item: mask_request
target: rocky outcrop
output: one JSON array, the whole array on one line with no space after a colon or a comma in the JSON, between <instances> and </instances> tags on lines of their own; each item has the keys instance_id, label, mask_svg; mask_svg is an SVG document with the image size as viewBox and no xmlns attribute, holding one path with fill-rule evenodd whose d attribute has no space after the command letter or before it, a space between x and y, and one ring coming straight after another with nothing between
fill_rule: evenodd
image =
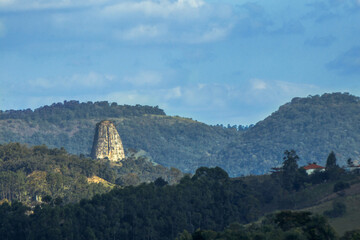
<instances>
[{"instance_id":1,"label":"rocky outcrop","mask_svg":"<svg viewBox=\"0 0 360 240\"><path fill-rule=\"evenodd\" d=\"M122 161L125 157L123 145L120 137L116 129L114 124L110 121L105 120L97 124L96 127L91 156L92 158L97 159L103 159L107 158L111 161Z\"/></svg>"}]
</instances>

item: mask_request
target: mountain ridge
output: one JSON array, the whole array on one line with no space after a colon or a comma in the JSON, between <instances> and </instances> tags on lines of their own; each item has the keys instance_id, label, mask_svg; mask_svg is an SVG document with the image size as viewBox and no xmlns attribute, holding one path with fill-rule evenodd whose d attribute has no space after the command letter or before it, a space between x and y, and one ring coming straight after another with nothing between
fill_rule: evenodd
<instances>
[{"instance_id":1,"label":"mountain ridge","mask_svg":"<svg viewBox=\"0 0 360 240\"><path fill-rule=\"evenodd\" d=\"M336 153L341 165L349 158L356 160L359 158L360 140L360 102L358 97L345 93L326 93L322 95L311 96L304 98L295 98L290 102L283 105L275 112L245 131L241 131L236 128L225 128L221 126L210 126L191 119L174 116L167 116L164 111L156 107L119 105L107 102L85 103L70 101L63 104L55 104L30 112L28 110L20 111L9 110L0 112L0 143L17 142L38 145L45 143L51 147L65 147L70 153L81 154L90 154L95 124L105 118L113 121L122 138L125 149L130 148L147 151L154 161L167 167L175 167L185 172L194 172L198 167L203 166L213 167L218 166L226 170L230 176L234 176L265 173L273 167L281 164L284 150L294 149L300 157L299 165L311 162L324 163L328 154L332 151ZM96 109L97 112L89 113L89 109Z\"/></svg>"},{"instance_id":2,"label":"mountain ridge","mask_svg":"<svg viewBox=\"0 0 360 240\"><path fill-rule=\"evenodd\" d=\"M266 169L279 165L282 161L282 155L285 149L294 149L300 157L300 164L306 165L309 162L316 162L320 164L325 164L326 157L332 150L336 153L340 164L344 164L348 158L358 159L360 146L360 98L346 93L333 93L329 94L310 96L306 98L295 98L290 102L279 107L279 109L263 120L259 122L250 130L241 135L239 141L233 142L222 150L217 157L222 159L226 158L231 162L247 159L256 161ZM265 172L263 171L257 171L256 166L249 172L256 174ZM232 152L231 156L226 152Z\"/></svg>"}]
</instances>

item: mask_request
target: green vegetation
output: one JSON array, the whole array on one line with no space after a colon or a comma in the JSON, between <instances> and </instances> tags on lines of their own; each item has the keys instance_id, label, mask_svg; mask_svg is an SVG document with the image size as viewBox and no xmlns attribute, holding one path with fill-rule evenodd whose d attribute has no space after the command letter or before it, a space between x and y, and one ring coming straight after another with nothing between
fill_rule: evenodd
<instances>
[{"instance_id":1,"label":"green vegetation","mask_svg":"<svg viewBox=\"0 0 360 240\"><path fill-rule=\"evenodd\" d=\"M295 149L300 157L299 165L305 165L309 162L316 162L321 165L325 165L328 155L333 150L338 157L339 165L345 165L348 158L359 159L360 139L360 128L357 127L360 120L360 98L344 93L335 93L312 96L305 98L294 98L291 102L281 106L278 110L262 121L258 122L255 126L246 131L238 138L234 140L220 151L213 159L219 159L220 166L229 171L229 175L238 175L240 172L244 174L261 174L270 170L270 168L281 164L282 158L282 153L284 149Z\"/></svg>"},{"instance_id":2,"label":"green vegetation","mask_svg":"<svg viewBox=\"0 0 360 240\"><path fill-rule=\"evenodd\" d=\"M69 153L86 155L90 154L96 123L106 119L113 120L122 140L127 155L127 149L145 150L155 162L168 167L175 167L187 172L194 172L199 166L216 166L217 162L207 162L206 157L213 155L245 129L241 127L239 132L236 127L225 128L221 126L211 126L186 118L166 116L162 110L156 107L142 106L120 106L115 103L102 102L90 103L80 103L76 101L70 101L40 108L33 111L29 110L19 111L10 110L0 113L0 143L16 142L25 143L31 146L46 144L50 148L59 148L64 147Z\"/></svg>"},{"instance_id":3,"label":"green vegetation","mask_svg":"<svg viewBox=\"0 0 360 240\"><path fill-rule=\"evenodd\" d=\"M341 240L358 239L360 226L360 179L356 171L350 173L339 167L346 160L351 167L359 153L352 149L359 149L359 131L356 127L360 117L359 98L346 94L327 94L294 100L254 127L239 131L238 127L209 126L186 118L166 116L158 107L122 106L105 102L95 103L80 103L71 101L34 110L0 112L0 142L17 141L29 143L31 147L17 143L0 144L0 230L0 239L187 239L339 239L335 231L342 236ZM127 158L120 163L94 160L86 157L90 150L95 124L106 117L114 121L126 147ZM301 165L315 161L326 166L325 171L307 175ZM277 165L277 171L269 175L230 178L224 168L232 175L263 172ZM197 169L193 176L185 175L176 168L166 168L154 162L180 167L188 172ZM33 145L47 142L51 148ZM295 147L302 158L293 150L282 152ZM65 148L80 156L69 154ZM307 211L292 212L287 209ZM221 167L210 168L201 165ZM279 212L264 216L275 211Z\"/></svg>"},{"instance_id":4,"label":"green vegetation","mask_svg":"<svg viewBox=\"0 0 360 240\"><path fill-rule=\"evenodd\" d=\"M272 191L280 185L271 176L264 176L262 184L268 184L261 188L254 177L239 179L230 179L227 173L219 168L207 168L203 167L198 169L193 177L184 176L178 185L168 185L166 181L160 178L153 183L143 184L136 187L131 186L120 189L114 189L108 193L94 196L91 200L82 200L76 204L63 204L60 198L43 197L43 203L35 207L32 211L18 202L0 204L0 239L157 239L203 239L207 240L224 239L285 239L338 239L337 235L325 218L318 215L313 215L309 212L299 212L283 211L267 216L257 223L252 223L267 212L301 205L296 196L313 193L293 189L289 190L280 187L277 191ZM345 233L344 240L352 236L356 236L357 232ZM357 175L350 178L356 179ZM319 187L323 184L315 184Z\"/></svg>"},{"instance_id":5,"label":"green vegetation","mask_svg":"<svg viewBox=\"0 0 360 240\"><path fill-rule=\"evenodd\" d=\"M210 230L198 230L191 235L186 230L175 239L180 240L195 240L199 239L206 240L246 240L257 239L286 240L304 240L308 239L329 240L333 240L338 239L336 234L332 227L327 222L325 218L317 215L311 216L311 212L298 212L285 211L275 214L269 215L259 224L252 224L248 226L244 226L236 223L234 223L221 232L217 232Z\"/></svg>"},{"instance_id":6,"label":"green vegetation","mask_svg":"<svg viewBox=\"0 0 360 240\"><path fill-rule=\"evenodd\" d=\"M183 175L179 170L174 168L168 169L159 165L155 165L144 157L130 156L121 163L125 166L113 164L108 161L99 161L81 156L81 157L69 154L63 149L50 149L45 146L35 146L30 148L24 145L17 143L12 143L5 145L0 145L0 199L6 199L12 201L16 200L30 205L43 200L47 196L53 199L60 199L64 202L77 202L84 198L90 198L96 194L108 192L114 187L116 182L119 186L135 185L145 182L155 181L157 178L161 177L172 184L178 182ZM136 182L127 176L130 174L135 177Z\"/></svg>"},{"instance_id":7,"label":"green vegetation","mask_svg":"<svg viewBox=\"0 0 360 240\"><path fill-rule=\"evenodd\" d=\"M97 162L87 158L80 158L74 155L70 155L63 149L49 149L45 146L36 146L31 148L15 143L0 146L0 196L11 201L17 200L29 204L37 201L41 201L42 197L49 195L53 198L61 197L66 202L73 202L78 201L83 198L88 198L97 193L104 193L109 191L109 189L100 184L88 184L87 178L96 175L109 181L113 181L115 174L108 164Z\"/></svg>"},{"instance_id":8,"label":"green vegetation","mask_svg":"<svg viewBox=\"0 0 360 240\"><path fill-rule=\"evenodd\" d=\"M321 165L325 165L329 152L333 151L338 155L339 165L345 165L347 158L358 159L360 146L360 130L357 126L360 119L360 103L359 98L348 94L335 93L319 96L310 96L306 98L295 98L265 119L252 127L232 126L224 127L220 125L210 126L187 118L166 116L163 110L157 107L141 106L122 106L109 102L81 103L74 101L54 104L34 110L11 110L0 112L0 143L17 142L29 144L30 146L46 144L51 148L59 148L64 147L70 153L88 155L91 149L96 122L106 119L112 120L115 124L124 144L125 149L131 148L139 150L145 150L155 162L167 167L175 167L185 172L194 172L198 167L203 166L213 167L218 166L226 170L230 176L236 176L254 174L262 174L269 171L273 167L282 164L282 153L284 149L296 149L300 157L298 165L304 165L310 162L316 162Z\"/></svg>"},{"instance_id":9,"label":"green vegetation","mask_svg":"<svg viewBox=\"0 0 360 240\"><path fill-rule=\"evenodd\" d=\"M333 202L333 208L330 210L324 211L324 215L331 218L335 218L343 216L346 212L346 205L344 203L340 202Z\"/></svg>"},{"instance_id":10,"label":"green vegetation","mask_svg":"<svg viewBox=\"0 0 360 240\"><path fill-rule=\"evenodd\" d=\"M349 189L347 193L343 196L333 195L332 198L318 205L303 209L303 210L312 212L315 214L322 214L325 212L332 212L334 208L334 205L338 203L342 204L346 206L346 211L340 216L328 218L330 224L336 231L339 235L343 235L346 231L350 231L356 229L360 229L360 195L358 190L355 192L351 192L354 190ZM352 188L357 188L359 184L355 184Z\"/></svg>"},{"instance_id":11,"label":"green vegetation","mask_svg":"<svg viewBox=\"0 0 360 240\"><path fill-rule=\"evenodd\" d=\"M334 176L330 167L324 172L316 172L311 175L304 174L304 170L297 166L298 156L294 150L284 152L283 165L278 171L270 175L230 178L226 172L219 167L213 168L202 167L197 169L193 176L185 175L178 184L169 185L168 182L180 176L175 174L167 179L160 177L149 183L142 183L136 187L131 184L139 184L140 172L150 171L153 163L136 156L136 151L123 164L97 161L68 154L62 149L48 149L44 146L28 148L19 144L9 144L0 148L3 172L9 173L13 170L19 174L19 178L26 176L25 182L34 179L26 185L12 178L0 183L13 182L9 195L3 195L12 197L11 202L4 199L0 209L0 239L165 239L286 239L339 239L326 218L306 212L283 211L266 216L256 223L258 218L276 210L301 209L329 199L344 198L349 190L354 192L354 186L359 184L359 175L340 171ZM33 208L29 208L15 201L23 193L22 186L43 190L65 191L55 177L51 185L46 181L50 171L58 168L62 174L68 172L68 178L79 172L88 176L97 175L109 181L131 185L120 188L113 188L109 193L95 194L92 199L84 199L77 203L66 204L66 198L56 194L38 193L43 198ZM337 201L329 208L321 210L332 219L338 219L347 215L353 206L341 201ZM333 193L334 186L340 182L351 187L341 190L345 194ZM81 189L72 188L73 196L86 193L86 185ZM336 156L331 153L332 165L335 169L337 165ZM27 165L22 156L27 156L31 164ZM358 233L352 232L344 236L348 238ZM180 174L173 169L169 172ZM37 167L27 171L33 165ZM101 179L91 178L96 181Z\"/></svg>"},{"instance_id":12,"label":"green vegetation","mask_svg":"<svg viewBox=\"0 0 360 240\"><path fill-rule=\"evenodd\" d=\"M46 106L33 110L29 109L23 110L9 110L0 112L0 119L23 119L27 121L46 121L51 123L74 119L101 118L105 116L107 117L132 116L141 116L145 114L165 115L164 111L157 107L135 105L137 106L124 105L120 106L115 103L110 104L106 101L81 103L78 101L64 101L64 103L55 103L50 106Z\"/></svg>"}]
</instances>

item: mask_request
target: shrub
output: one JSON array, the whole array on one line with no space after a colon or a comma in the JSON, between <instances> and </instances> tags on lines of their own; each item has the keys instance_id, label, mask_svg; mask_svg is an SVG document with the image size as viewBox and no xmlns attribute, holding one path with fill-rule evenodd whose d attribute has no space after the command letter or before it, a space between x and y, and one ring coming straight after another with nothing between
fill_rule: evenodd
<instances>
[{"instance_id":1,"label":"shrub","mask_svg":"<svg viewBox=\"0 0 360 240\"><path fill-rule=\"evenodd\" d=\"M324 211L324 213L323 214L328 217L333 218L339 217L343 216L346 212L346 205L344 203L340 202L333 202L333 209L331 210Z\"/></svg>"},{"instance_id":2,"label":"shrub","mask_svg":"<svg viewBox=\"0 0 360 240\"><path fill-rule=\"evenodd\" d=\"M346 182L342 181L338 182L334 185L333 192L337 192L345 189L350 188L350 184Z\"/></svg>"}]
</instances>

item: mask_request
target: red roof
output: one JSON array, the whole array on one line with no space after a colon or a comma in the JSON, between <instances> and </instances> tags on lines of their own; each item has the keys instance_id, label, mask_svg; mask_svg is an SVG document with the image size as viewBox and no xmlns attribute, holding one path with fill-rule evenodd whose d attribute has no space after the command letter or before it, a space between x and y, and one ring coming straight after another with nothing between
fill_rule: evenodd
<instances>
[{"instance_id":1,"label":"red roof","mask_svg":"<svg viewBox=\"0 0 360 240\"><path fill-rule=\"evenodd\" d=\"M310 164L309 165L302 167L306 170L315 169L325 169L325 168L316 164Z\"/></svg>"}]
</instances>

